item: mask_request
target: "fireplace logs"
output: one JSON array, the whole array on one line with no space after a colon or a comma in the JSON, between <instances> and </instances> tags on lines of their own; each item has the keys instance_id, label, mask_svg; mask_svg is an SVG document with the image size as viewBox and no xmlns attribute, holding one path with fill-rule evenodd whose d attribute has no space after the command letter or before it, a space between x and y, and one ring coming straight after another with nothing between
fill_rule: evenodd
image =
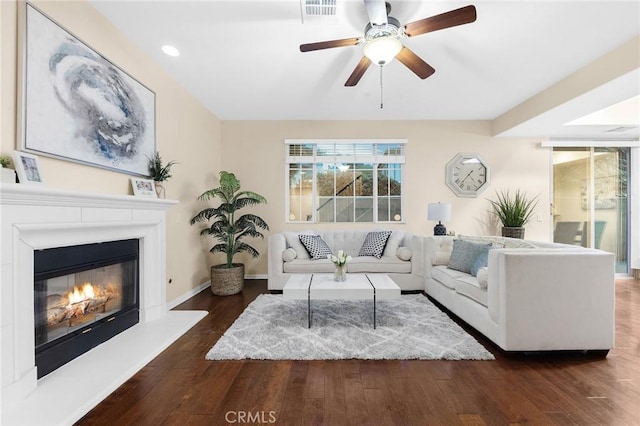
<instances>
[{"instance_id":1,"label":"fireplace logs","mask_svg":"<svg viewBox=\"0 0 640 426\"><path fill-rule=\"evenodd\" d=\"M80 287L76 287L65 295L53 294L47 296L47 325L51 327L64 322L68 320L68 325L71 326L83 323L82 318L83 316L94 313L103 313L111 310L106 306L110 302L114 302L120 299L120 294L115 286L108 285L104 287L98 286L92 286L89 282Z\"/></svg>"}]
</instances>

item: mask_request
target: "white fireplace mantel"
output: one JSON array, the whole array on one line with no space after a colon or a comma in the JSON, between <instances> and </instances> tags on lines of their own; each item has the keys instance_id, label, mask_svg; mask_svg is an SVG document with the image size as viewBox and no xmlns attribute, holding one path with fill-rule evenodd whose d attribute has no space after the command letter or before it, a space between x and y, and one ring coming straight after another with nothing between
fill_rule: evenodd
<instances>
[{"instance_id":1,"label":"white fireplace mantel","mask_svg":"<svg viewBox=\"0 0 640 426\"><path fill-rule=\"evenodd\" d=\"M33 250L134 238L140 240L140 323L150 322L166 316L166 210L179 202L170 200L59 190L36 185L0 184L1 245L0 249L2 360L2 396L3 404L21 400L34 391L37 385L34 349L33 287Z\"/></svg>"}]
</instances>

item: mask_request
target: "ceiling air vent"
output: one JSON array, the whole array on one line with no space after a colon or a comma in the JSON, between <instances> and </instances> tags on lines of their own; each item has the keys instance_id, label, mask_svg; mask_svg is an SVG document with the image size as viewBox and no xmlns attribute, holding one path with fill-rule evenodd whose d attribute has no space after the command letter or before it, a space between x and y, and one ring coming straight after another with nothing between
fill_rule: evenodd
<instances>
[{"instance_id":1,"label":"ceiling air vent","mask_svg":"<svg viewBox=\"0 0 640 426\"><path fill-rule=\"evenodd\" d=\"M337 16L336 12L337 4L337 0L300 0L301 4L302 24L315 23L337 23Z\"/></svg>"}]
</instances>

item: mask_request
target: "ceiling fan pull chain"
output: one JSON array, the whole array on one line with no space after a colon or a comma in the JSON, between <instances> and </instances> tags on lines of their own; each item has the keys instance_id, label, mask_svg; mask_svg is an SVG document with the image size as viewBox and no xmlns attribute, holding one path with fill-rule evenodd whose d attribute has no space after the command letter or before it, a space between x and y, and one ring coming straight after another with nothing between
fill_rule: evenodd
<instances>
[{"instance_id":1,"label":"ceiling fan pull chain","mask_svg":"<svg viewBox=\"0 0 640 426\"><path fill-rule=\"evenodd\" d=\"M383 109L383 67L384 66L380 65L380 105L380 109Z\"/></svg>"}]
</instances>

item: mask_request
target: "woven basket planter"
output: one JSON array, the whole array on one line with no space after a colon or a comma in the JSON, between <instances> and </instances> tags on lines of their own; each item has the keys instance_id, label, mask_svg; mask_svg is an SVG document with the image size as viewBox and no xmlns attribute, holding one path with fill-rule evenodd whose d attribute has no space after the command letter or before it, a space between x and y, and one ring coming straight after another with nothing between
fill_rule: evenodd
<instances>
[{"instance_id":1,"label":"woven basket planter","mask_svg":"<svg viewBox=\"0 0 640 426\"><path fill-rule=\"evenodd\" d=\"M226 268L226 264L215 265L211 267L211 290L214 295L223 296L236 294L242 291L244 282L244 265L234 263L232 268Z\"/></svg>"},{"instance_id":2,"label":"woven basket planter","mask_svg":"<svg viewBox=\"0 0 640 426\"><path fill-rule=\"evenodd\" d=\"M525 228L523 227L503 227L502 230L502 236L505 237L524 239L525 233Z\"/></svg>"}]
</instances>

